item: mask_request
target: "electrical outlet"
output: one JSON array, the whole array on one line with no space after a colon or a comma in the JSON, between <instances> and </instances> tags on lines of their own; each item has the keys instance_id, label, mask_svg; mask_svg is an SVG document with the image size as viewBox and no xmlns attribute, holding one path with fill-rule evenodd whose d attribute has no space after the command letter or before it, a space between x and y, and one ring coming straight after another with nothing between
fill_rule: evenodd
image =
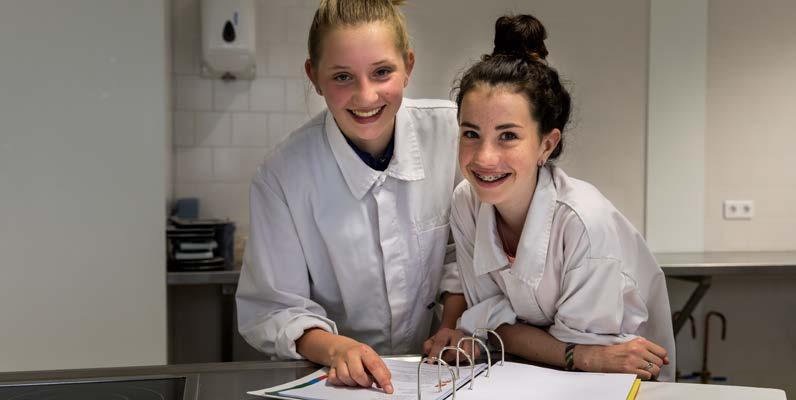
<instances>
[{"instance_id":1,"label":"electrical outlet","mask_svg":"<svg viewBox=\"0 0 796 400\"><path fill-rule=\"evenodd\" d=\"M725 200L723 204L723 216L725 220L751 219L754 215L754 200Z\"/></svg>"}]
</instances>

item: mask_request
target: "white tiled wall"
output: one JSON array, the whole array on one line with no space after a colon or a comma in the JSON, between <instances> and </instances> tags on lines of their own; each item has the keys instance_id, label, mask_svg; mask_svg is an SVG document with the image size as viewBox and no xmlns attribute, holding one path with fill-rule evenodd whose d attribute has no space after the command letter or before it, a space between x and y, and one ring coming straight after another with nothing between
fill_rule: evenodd
<instances>
[{"instance_id":1,"label":"white tiled wall","mask_svg":"<svg viewBox=\"0 0 796 400\"><path fill-rule=\"evenodd\" d=\"M248 191L251 178L267 152L292 131L323 107L323 100L311 90L303 71L303 63L306 57L307 30L318 2L314 0L256 0L257 76L255 80L227 82L203 79L199 75L201 59L201 38L199 0L172 0L172 47L174 83L174 139L175 178L173 198L199 197L201 217L229 217L238 224L238 232L245 236L248 225Z\"/></svg>"},{"instance_id":2,"label":"white tiled wall","mask_svg":"<svg viewBox=\"0 0 796 400\"><path fill-rule=\"evenodd\" d=\"M411 2L401 9L406 13L410 37L418 60L405 96L419 98L448 98L452 80L469 61L490 49L494 19L509 10L539 14L553 32L549 44L564 75L576 83L575 104L589 104L589 108L577 108L576 127L569 134L568 149L562 163L570 174L596 184L639 229L643 229L643 145L646 56L647 4L628 0L617 1L609 7L579 3L575 11L552 0L527 3L511 0L472 2L465 8L455 7L456 0ZM174 125L175 177L173 198L199 196L202 217L229 217L238 223L239 231L245 233L248 222L248 205L231 197L246 192L251 177L266 152L313 114L323 108L323 100L312 91L303 71L308 27L319 0L256 0L257 80L229 83L199 78L201 46L199 0L170 0L172 5L172 31L175 108ZM573 11L582 16L592 25L571 25ZM604 92L610 89L616 102L604 103ZM442 17L458 23L443 27L438 23ZM615 158L615 148L633 149ZM624 82L620 87L605 87L604 82ZM605 18L624 22L615 24L602 22ZM605 42L604 37L614 38L614 42Z\"/></svg>"}]
</instances>

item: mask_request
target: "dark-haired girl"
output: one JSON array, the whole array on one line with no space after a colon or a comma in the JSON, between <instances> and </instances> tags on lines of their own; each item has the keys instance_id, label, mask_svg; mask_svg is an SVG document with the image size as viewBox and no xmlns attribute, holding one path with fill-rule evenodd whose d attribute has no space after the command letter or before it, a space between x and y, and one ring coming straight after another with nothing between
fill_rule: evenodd
<instances>
[{"instance_id":1,"label":"dark-haired girl","mask_svg":"<svg viewBox=\"0 0 796 400\"><path fill-rule=\"evenodd\" d=\"M462 76L457 95L460 128L459 165L466 180L455 189L451 221L466 299L470 308L462 316L458 328L468 333L477 328L496 329L505 342L508 351L534 361L585 371L630 372L647 379L673 380L674 374L674 343L665 278L642 238L630 223L593 185L570 177L553 163L563 149L563 136L570 114L570 98L556 71L546 63L545 28L534 16L522 15L497 19L493 53L485 56Z\"/></svg>"}]
</instances>

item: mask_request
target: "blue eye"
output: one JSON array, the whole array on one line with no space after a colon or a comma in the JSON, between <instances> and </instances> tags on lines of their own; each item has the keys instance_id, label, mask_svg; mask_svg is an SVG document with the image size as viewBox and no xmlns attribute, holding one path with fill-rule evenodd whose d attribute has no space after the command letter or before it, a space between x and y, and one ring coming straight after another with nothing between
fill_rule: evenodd
<instances>
[{"instance_id":1,"label":"blue eye","mask_svg":"<svg viewBox=\"0 0 796 400\"><path fill-rule=\"evenodd\" d=\"M471 130L467 130L462 133L462 136L463 138L474 139L478 138L479 136L477 132Z\"/></svg>"},{"instance_id":2,"label":"blue eye","mask_svg":"<svg viewBox=\"0 0 796 400\"><path fill-rule=\"evenodd\" d=\"M393 71L392 69L388 68L381 68L375 71L375 76L381 78L385 77L392 73Z\"/></svg>"},{"instance_id":3,"label":"blue eye","mask_svg":"<svg viewBox=\"0 0 796 400\"><path fill-rule=\"evenodd\" d=\"M334 80L340 82L351 81L349 80L353 79L350 75L346 74L338 74L333 77Z\"/></svg>"},{"instance_id":4,"label":"blue eye","mask_svg":"<svg viewBox=\"0 0 796 400\"><path fill-rule=\"evenodd\" d=\"M500 140L507 141L513 140L518 138L516 134L512 132L503 132L499 137Z\"/></svg>"}]
</instances>

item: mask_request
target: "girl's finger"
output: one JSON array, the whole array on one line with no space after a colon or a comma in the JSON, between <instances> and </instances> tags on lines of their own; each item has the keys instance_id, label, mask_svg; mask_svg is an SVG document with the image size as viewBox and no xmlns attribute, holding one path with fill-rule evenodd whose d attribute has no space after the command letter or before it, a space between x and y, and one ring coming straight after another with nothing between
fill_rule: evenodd
<instances>
[{"instance_id":1,"label":"girl's finger","mask_svg":"<svg viewBox=\"0 0 796 400\"><path fill-rule=\"evenodd\" d=\"M336 368L331 366L327 377L328 382L332 385L339 386L344 384L341 382L337 376Z\"/></svg>"},{"instance_id":2,"label":"girl's finger","mask_svg":"<svg viewBox=\"0 0 796 400\"><path fill-rule=\"evenodd\" d=\"M359 386L368 388L372 386L374 382L371 378L367 373L364 366L363 366L361 358L357 357L352 357L354 358L349 359L347 365L349 370L349 374L352 380Z\"/></svg>"},{"instance_id":3,"label":"girl's finger","mask_svg":"<svg viewBox=\"0 0 796 400\"><path fill-rule=\"evenodd\" d=\"M434 338L433 337L428 339L424 342L423 349L423 353L427 355L429 355L429 352L433 346L434 342Z\"/></svg>"},{"instance_id":4,"label":"girl's finger","mask_svg":"<svg viewBox=\"0 0 796 400\"><path fill-rule=\"evenodd\" d=\"M666 350L662 347L652 342L647 340L646 343L646 347L648 351L656 355L658 358L663 359L668 355Z\"/></svg>"},{"instance_id":5,"label":"girl's finger","mask_svg":"<svg viewBox=\"0 0 796 400\"><path fill-rule=\"evenodd\" d=\"M367 370L373 377L379 386L388 394L392 394L394 390L391 381L391 373L382 360L377 354L367 354L362 358L362 362Z\"/></svg>"},{"instance_id":6,"label":"girl's finger","mask_svg":"<svg viewBox=\"0 0 796 400\"><path fill-rule=\"evenodd\" d=\"M658 356L651 352L648 352L644 355L643 360L651 363L659 367L663 365L664 363L663 359L659 358Z\"/></svg>"},{"instance_id":7,"label":"girl's finger","mask_svg":"<svg viewBox=\"0 0 796 400\"><path fill-rule=\"evenodd\" d=\"M653 373L656 369L658 367L654 364L647 362L646 365L641 366L634 371L639 378L643 380L650 380L653 375Z\"/></svg>"},{"instance_id":8,"label":"girl's finger","mask_svg":"<svg viewBox=\"0 0 796 400\"><path fill-rule=\"evenodd\" d=\"M651 374L649 371L642 369L637 369L635 372L635 373L639 379L644 380L648 380L651 378Z\"/></svg>"},{"instance_id":9,"label":"girl's finger","mask_svg":"<svg viewBox=\"0 0 796 400\"><path fill-rule=\"evenodd\" d=\"M343 385L350 386L357 386L356 382L350 377L347 365L343 362L339 362L337 366L336 365L338 379L342 382Z\"/></svg>"},{"instance_id":10,"label":"girl's finger","mask_svg":"<svg viewBox=\"0 0 796 400\"><path fill-rule=\"evenodd\" d=\"M437 358L439 356L439 352L442 348L444 346L442 346L435 341L433 345L429 350L428 356Z\"/></svg>"},{"instance_id":11,"label":"girl's finger","mask_svg":"<svg viewBox=\"0 0 796 400\"><path fill-rule=\"evenodd\" d=\"M652 370L651 371L651 377L650 379L656 378L656 377L660 376L661 370L662 369L658 366L653 366Z\"/></svg>"}]
</instances>

